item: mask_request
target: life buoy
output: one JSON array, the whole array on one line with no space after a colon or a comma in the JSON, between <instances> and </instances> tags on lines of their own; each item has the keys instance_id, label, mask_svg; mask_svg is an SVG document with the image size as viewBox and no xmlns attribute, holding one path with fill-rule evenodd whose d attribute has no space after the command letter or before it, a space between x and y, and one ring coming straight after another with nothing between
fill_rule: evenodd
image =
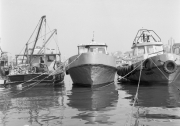
<instances>
[{"instance_id":1,"label":"life buoy","mask_svg":"<svg viewBox=\"0 0 180 126\"><path fill-rule=\"evenodd\" d=\"M164 63L163 67L164 71L170 74L175 72L177 69L177 65L174 61L170 60L168 60Z\"/></svg>"},{"instance_id":2,"label":"life buoy","mask_svg":"<svg viewBox=\"0 0 180 126\"><path fill-rule=\"evenodd\" d=\"M146 59L143 64L145 70L151 70L152 68L152 63L151 59Z\"/></svg>"}]
</instances>

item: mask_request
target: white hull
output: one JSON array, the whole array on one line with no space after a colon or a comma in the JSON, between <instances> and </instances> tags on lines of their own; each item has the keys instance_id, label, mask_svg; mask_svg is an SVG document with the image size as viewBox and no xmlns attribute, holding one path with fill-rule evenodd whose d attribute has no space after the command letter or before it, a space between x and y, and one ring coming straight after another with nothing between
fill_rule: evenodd
<instances>
[{"instance_id":1,"label":"white hull","mask_svg":"<svg viewBox=\"0 0 180 126\"><path fill-rule=\"evenodd\" d=\"M107 54L91 53L83 53L78 57L79 56L74 56L69 59L69 62L70 64L67 69L67 73L69 73L71 77L74 84L80 84L86 86L96 86L106 84L113 82L115 77L116 71L116 66L115 59L113 56L105 55Z\"/></svg>"},{"instance_id":2,"label":"white hull","mask_svg":"<svg viewBox=\"0 0 180 126\"><path fill-rule=\"evenodd\" d=\"M117 69L101 65L82 65L84 66L75 67L70 69L69 72L74 84L78 84L86 86L96 86L102 84L100 85L107 84L113 82L114 82L114 81L116 70Z\"/></svg>"}]
</instances>

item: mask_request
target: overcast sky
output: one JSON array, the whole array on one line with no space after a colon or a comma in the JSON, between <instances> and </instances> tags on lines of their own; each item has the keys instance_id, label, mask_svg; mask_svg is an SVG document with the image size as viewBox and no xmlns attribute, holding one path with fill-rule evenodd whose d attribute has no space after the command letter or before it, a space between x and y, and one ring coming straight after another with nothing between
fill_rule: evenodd
<instances>
[{"instance_id":1,"label":"overcast sky","mask_svg":"<svg viewBox=\"0 0 180 126\"><path fill-rule=\"evenodd\" d=\"M92 41L93 31L95 31L95 42L102 42L107 44L109 52L121 51L123 52L131 50L131 46L134 38L138 30L142 28L149 29L153 30L160 36L163 43L167 43L171 37L175 39L175 42L180 42L180 0L0 0L1 9L0 16L0 30L1 45L3 50L11 53L12 54L18 54L23 48L36 26L42 15L46 15L47 22L51 29L57 29L58 33L58 44L60 48L62 55L68 58L73 55L77 54L77 44L86 44Z\"/></svg>"}]
</instances>

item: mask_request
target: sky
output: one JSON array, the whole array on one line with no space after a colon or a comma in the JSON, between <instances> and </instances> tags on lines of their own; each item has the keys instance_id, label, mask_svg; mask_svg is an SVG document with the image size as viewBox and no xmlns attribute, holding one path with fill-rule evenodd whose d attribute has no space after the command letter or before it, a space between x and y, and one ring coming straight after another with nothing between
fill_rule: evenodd
<instances>
[{"instance_id":1,"label":"sky","mask_svg":"<svg viewBox=\"0 0 180 126\"><path fill-rule=\"evenodd\" d=\"M108 51L111 52L121 51L122 52L130 51L135 36L138 30L143 28L153 30L159 35L163 43L167 44L169 39L172 37L176 43L180 43L180 0L0 0L0 36L1 40L0 44L3 51L6 51L13 55L20 53L23 48L33 32L37 24L42 16L46 14L46 20L51 30L57 29L57 37L58 43L61 53L64 58L68 58L73 55L77 55L77 44L87 44L91 42L93 35L94 30L94 38L96 42L105 43L108 45Z\"/></svg>"}]
</instances>

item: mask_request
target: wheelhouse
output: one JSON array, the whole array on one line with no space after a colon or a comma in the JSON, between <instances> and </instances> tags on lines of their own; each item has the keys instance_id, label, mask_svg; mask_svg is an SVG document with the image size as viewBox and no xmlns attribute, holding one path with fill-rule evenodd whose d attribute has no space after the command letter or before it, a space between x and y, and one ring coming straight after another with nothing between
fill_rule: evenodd
<instances>
[{"instance_id":1,"label":"wheelhouse","mask_svg":"<svg viewBox=\"0 0 180 126\"><path fill-rule=\"evenodd\" d=\"M159 53L157 54L162 53L164 52L162 52L163 50L163 45L159 44L161 45L156 44L158 45L151 45L137 46L133 48L133 56L137 56L146 55L144 54L151 55Z\"/></svg>"},{"instance_id":2,"label":"wheelhouse","mask_svg":"<svg viewBox=\"0 0 180 126\"><path fill-rule=\"evenodd\" d=\"M78 45L78 54L91 52L92 53L97 53L108 54L107 51L107 45L103 43L99 44L100 43L91 43L87 45L80 44L82 45Z\"/></svg>"},{"instance_id":3,"label":"wheelhouse","mask_svg":"<svg viewBox=\"0 0 180 126\"><path fill-rule=\"evenodd\" d=\"M163 43L162 43L160 38L159 37L154 31L150 30L143 29L141 30L140 30L134 40L132 48L133 50L133 56L145 56L144 58L148 56L153 56L158 54L162 54L163 52Z\"/></svg>"}]
</instances>

